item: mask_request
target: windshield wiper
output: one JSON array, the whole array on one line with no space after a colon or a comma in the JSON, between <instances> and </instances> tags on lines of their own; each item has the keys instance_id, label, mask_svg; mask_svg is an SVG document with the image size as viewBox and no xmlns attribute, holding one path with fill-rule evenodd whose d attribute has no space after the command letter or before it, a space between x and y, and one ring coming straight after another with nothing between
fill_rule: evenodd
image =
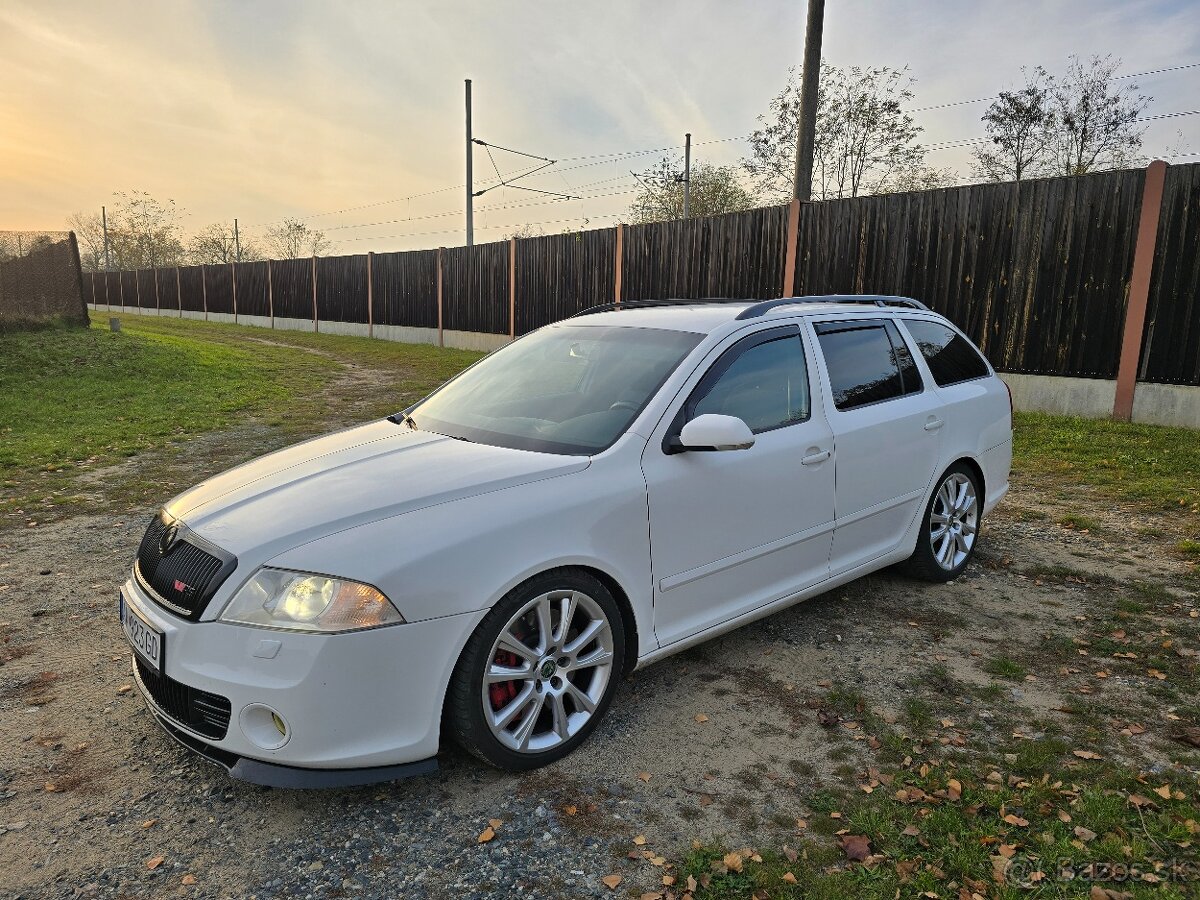
<instances>
[{"instance_id":1,"label":"windshield wiper","mask_svg":"<svg viewBox=\"0 0 1200 900\"><path fill-rule=\"evenodd\" d=\"M414 417L402 411L387 417L387 420L397 424L406 425L413 430L419 430Z\"/></svg>"}]
</instances>

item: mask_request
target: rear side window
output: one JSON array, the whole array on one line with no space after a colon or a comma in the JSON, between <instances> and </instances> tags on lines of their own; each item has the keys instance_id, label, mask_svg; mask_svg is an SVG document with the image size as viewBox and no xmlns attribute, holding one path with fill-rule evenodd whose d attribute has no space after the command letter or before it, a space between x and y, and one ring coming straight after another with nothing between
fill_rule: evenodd
<instances>
[{"instance_id":1,"label":"rear side window","mask_svg":"<svg viewBox=\"0 0 1200 900\"><path fill-rule=\"evenodd\" d=\"M943 386L985 376L989 373L986 363L970 343L950 327L933 321L904 319L904 323L925 359L937 385Z\"/></svg>"},{"instance_id":2,"label":"rear side window","mask_svg":"<svg viewBox=\"0 0 1200 900\"><path fill-rule=\"evenodd\" d=\"M840 411L895 398L921 391L923 386L911 355L893 324L882 320L858 320L816 324L816 330L829 375L835 406Z\"/></svg>"}]
</instances>

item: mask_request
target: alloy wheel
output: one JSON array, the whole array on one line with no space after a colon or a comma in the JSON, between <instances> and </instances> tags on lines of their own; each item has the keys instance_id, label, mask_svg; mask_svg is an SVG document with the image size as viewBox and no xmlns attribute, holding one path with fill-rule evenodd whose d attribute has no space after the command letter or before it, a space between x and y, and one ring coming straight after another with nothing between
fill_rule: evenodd
<instances>
[{"instance_id":1,"label":"alloy wheel","mask_svg":"<svg viewBox=\"0 0 1200 900\"><path fill-rule=\"evenodd\" d=\"M977 535L979 520L979 507L974 483L968 476L959 472L955 472L946 477L938 489L929 516L929 539L934 558L942 569L950 571L960 566L970 553Z\"/></svg>"},{"instance_id":2,"label":"alloy wheel","mask_svg":"<svg viewBox=\"0 0 1200 900\"><path fill-rule=\"evenodd\" d=\"M584 592L567 589L541 594L522 606L502 628L489 653L482 686L483 716L493 735L508 749L522 753L540 753L563 744L584 727L602 700L613 673L615 659L612 626L599 603Z\"/></svg>"}]
</instances>

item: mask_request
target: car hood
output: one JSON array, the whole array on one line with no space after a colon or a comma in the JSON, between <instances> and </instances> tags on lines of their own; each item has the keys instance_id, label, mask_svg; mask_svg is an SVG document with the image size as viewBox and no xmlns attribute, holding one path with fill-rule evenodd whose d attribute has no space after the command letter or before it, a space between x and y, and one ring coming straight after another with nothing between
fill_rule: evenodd
<instances>
[{"instance_id":1,"label":"car hood","mask_svg":"<svg viewBox=\"0 0 1200 900\"><path fill-rule=\"evenodd\" d=\"M179 495L165 508L197 533L236 555L256 548L267 556L335 532L440 503L581 470L589 464L586 458L523 451L462 441L382 420L308 441L251 461L205 481Z\"/></svg>"}]
</instances>

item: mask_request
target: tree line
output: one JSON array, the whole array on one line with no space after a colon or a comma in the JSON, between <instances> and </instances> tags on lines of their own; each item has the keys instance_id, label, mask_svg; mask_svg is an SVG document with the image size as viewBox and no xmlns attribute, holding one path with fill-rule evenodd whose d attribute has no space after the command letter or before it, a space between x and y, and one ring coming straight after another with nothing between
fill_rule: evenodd
<instances>
[{"instance_id":1,"label":"tree line","mask_svg":"<svg viewBox=\"0 0 1200 900\"><path fill-rule=\"evenodd\" d=\"M1042 67L1022 70L1022 86L1000 92L981 116L985 139L973 149L972 176L990 182L1075 174L1132 166L1137 162L1145 130L1139 121L1151 99L1140 94L1136 85L1119 83L1120 60L1109 56L1071 57L1064 73L1055 76ZM906 68L839 66L822 62L815 131L813 197L822 200L953 186L962 180L958 171L927 164L930 147L921 142L923 131L910 110L915 96L915 80ZM766 203L786 202L792 196L801 80L793 68L783 89L773 98L750 138L750 153L737 165L717 166L700 160L691 169L690 214L700 216L737 211ZM627 214L631 222L648 222L683 218L683 159L669 155L638 176L639 187Z\"/></svg>"},{"instance_id":2,"label":"tree line","mask_svg":"<svg viewBox=\"0 0 1200 900\"><path fill-rule=\"evenodd\" d=\"M183 213L173 200L160 201L143 191L115 192L113 204L107 208L107 266L104 221L99 213L76 213L68 219L68 225L77 235L82 266L85 270L100 271L106 268L127 270L197 264L222 264L268 259L291 259L324 254L332 244L322 232L297 219L287 218L266 228L261 238L256 240L237 233L232 222L219 222L206 225L189 236L185 234L182 223Z\"/></svg>"}]
</instances>

